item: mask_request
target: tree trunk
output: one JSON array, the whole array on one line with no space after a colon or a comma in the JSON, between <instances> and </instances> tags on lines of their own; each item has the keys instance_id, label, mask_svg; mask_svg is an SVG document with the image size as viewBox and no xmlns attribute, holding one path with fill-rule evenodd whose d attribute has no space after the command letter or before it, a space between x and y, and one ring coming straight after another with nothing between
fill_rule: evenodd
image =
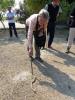
<instances>
[{"instance_id":1,"label":"tree trunk","mask_svg":"<svg viewBox=\"0 0 75 100\"><path fill-rule=\"evenodd\" d=\"M4 30L6 30L5 26L2 20L1 21L1 22L4 28Z\"/></svg>"}]
</instances>

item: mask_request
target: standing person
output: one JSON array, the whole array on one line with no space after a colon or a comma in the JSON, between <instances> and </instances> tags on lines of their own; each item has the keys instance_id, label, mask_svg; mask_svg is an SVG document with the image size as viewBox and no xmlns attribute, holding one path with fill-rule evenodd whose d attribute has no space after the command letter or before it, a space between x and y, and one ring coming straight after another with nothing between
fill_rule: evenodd
<instances>
[{"instance_id":1,"label":"standing person","mask_svg":"<svg viewBox=\"0 0 75 100\"><path fill-rule=\"evenodd\" d=\"M29 56L31 57L33 54L33 45L32 47L33 41L33 37L34 35L35 44L34 42L35 46L34 44L35 48L35 58L40 61L41 61L40 54L40 48L44 46L45 45L46 37L46 31L49 17L49 14L46 10L42 9L38 14L34 14L32 15L26 20L26 24L28 27L27 40L28 38L28 45L27 49L28 47Z\"/></svg>"},{"instance_id":2,"label":"standing person","mask_svg":"<svg viewBox=\"0 0 75 100\"><path fill-rule=\"evenodd\" d=\"M8 21L9 28L10 38L12 38L12 30L13 28L14 32L15 35L17 39L18 37L15 25L15 20L14 19L15 15L13 11L11 11L11 7L8 7L7 19Z\"/></svg>"},{"instance_id":3,"label":"standing person","mask_svg":"<svg viewBox=\"0 0 75 100\"><path fill-rule=\"evenodd\" d=\"M47 31L49 35L48 46L48 48L53 48L51 46L54 38L55 28L56 22L56 18L58 14L59 10L59 0L53 0L51 3L46 5L45 8L45 10L46 8L49 13L49 19Z\"/></svg>"},{"instance_id":4,"label":"standing person","mask_svg":"<svg viewBox=\"0 0 75 100\"><path fill-rule=\"evenodd\" d=\"M70 26L69 35L67 47L66 53L69 53L70 51L70 49L72 45L73 41L75 37L75 8L74 8L71 13L70 15L70 19L69 26Z\"/></svg>"}]
</instances>

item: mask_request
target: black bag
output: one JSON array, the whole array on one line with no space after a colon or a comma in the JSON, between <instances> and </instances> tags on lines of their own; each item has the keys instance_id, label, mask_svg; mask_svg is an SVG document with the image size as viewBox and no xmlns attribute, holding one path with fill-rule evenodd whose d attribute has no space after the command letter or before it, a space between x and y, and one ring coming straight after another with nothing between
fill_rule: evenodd
<instances>
[{"instance_id":1,"label":"black bag","mask_svg":"<svg viewBox=\"0 0 75 100\"><path fill-rule=\"evenodd\" d=\"M41 36L39 36L41 30L38 30L39 25L38 22L38 16L37 19L36 30L34 32L34 36L35 42L38 47L40 47L40 48L45 46L46 38L46 33L45 33L43 28L43 35Z\"/></svg>"}]
</instances>

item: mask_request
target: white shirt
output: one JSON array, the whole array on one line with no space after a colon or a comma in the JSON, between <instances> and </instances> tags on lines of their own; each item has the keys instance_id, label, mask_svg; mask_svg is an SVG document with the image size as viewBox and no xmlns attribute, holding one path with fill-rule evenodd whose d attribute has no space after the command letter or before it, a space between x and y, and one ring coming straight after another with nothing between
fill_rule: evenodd
<instances>
[{"instance_id":1,"label":"white shirt","mask_svg":"<svg viewBox=\"0 0 75 100\"><path fill-rule=\"evenodd\" d=\"M14 16L15 15L14 12L10 11L12 12L9 12L7 13L8 23L15 23ZM10 20L10 18L11 18L11 19Z\"/></svg>"}]
</instances>

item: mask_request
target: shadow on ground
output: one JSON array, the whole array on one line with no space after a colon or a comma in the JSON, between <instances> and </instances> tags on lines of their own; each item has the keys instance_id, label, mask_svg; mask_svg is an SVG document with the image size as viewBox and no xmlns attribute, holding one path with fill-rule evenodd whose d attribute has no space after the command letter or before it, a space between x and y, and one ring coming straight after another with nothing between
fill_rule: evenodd
<instances>
[{"instance_id":1,"label":"shadow on ground","mask_svg":"<svg viewBox=\"0 0 75 100\"><path fill-rule=\"evenodd\" d=\"M45 62L41 63L37 61L34 60L33 62L38 68L41 73L47 77L50 77L53 81L55 84L53 84L47 81L39 81L39 84L45 86L47 86L49 89L51 87L61 93L65 95L70 96L74 98L75 98L75 81L70 78L66 73L62 72L58 69L56 68L52 65L51 65L44 61Z\"/></svg>"},{"instance_id":2,"label":"shadow on ground","mask_svg":"<svg viewBox=\"0 0 75 100\"><path fill-rule=\"evenodd\" d=\"M11 38L13 39L9 38L9 35L8 35L2 36L4 35L0 36L0 46L3 45L13 44L17 43L24 44L25 36L24 34L19 34L19 38L13 37Z\"/></svg>"},{"instance_id":3,"label":"shadow on ground","mask_svg":"<svg viewBox=\"0 0 75 100\"><path fill-rule=\"evenodd\" d=\"M64 64L68 66L69 67L71 65L75 66L75 57L71 57L73 56L66 54L64 51L64 53L58 50L54 49L50 50L51 49L44 49L47 51L50 53L51 53L60 58L64 59ZM70 53L74 55L75 55L75 53L71 52ZM58 62L59 64L59 61Z\"/></svg>"}]
</instances>

